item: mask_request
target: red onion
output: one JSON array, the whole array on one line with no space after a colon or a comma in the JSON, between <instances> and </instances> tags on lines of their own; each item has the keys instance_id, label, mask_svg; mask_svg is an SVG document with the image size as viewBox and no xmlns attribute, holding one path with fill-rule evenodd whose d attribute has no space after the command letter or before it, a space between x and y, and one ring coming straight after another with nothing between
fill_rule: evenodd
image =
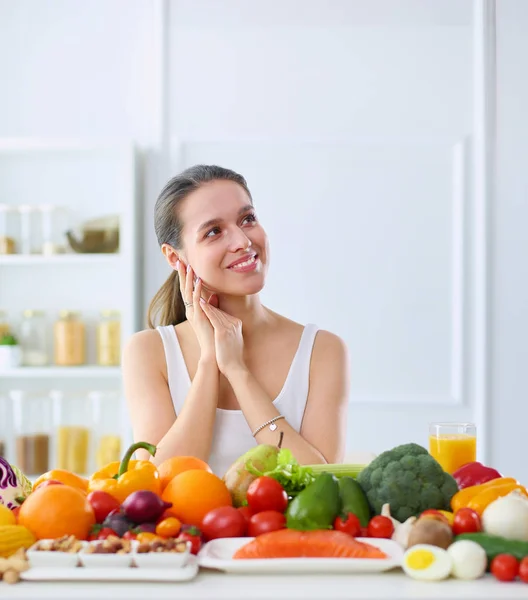
<instances>
[{"instance_id":1,"label":"red onion","mask_svg":"<svg viewBox=\"0 0 528 600\"><path fill-rule=\"evenodd\" d=\"M122 504L122 510L127 517L136 523L155 522L161 514L167 509L171 507L172 503L165 502L156 494L150 491L144 490L131 493Z\"/></svg>"}]
</instances>

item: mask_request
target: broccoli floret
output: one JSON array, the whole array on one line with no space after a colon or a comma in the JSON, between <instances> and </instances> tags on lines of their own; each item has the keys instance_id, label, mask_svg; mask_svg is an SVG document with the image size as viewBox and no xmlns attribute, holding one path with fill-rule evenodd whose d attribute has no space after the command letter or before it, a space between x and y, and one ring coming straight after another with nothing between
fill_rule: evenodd
<instances>
[{"instance_id":1,"label":"broccoli floret","mask_svg":"<svg viewBox=\"0 0 528 600\"><path fill-rule=\"evenodd\" d=\"M411 516L417 516L426 509L449 510L451 498L459 489L453 477L444 471L438 462L420 445L411 443L398 446L379 455L359 475L357 480L363 489L373 512L380 515L383 504L389 503L392 516L402 522Z\"/></svg>"}]
</instances>

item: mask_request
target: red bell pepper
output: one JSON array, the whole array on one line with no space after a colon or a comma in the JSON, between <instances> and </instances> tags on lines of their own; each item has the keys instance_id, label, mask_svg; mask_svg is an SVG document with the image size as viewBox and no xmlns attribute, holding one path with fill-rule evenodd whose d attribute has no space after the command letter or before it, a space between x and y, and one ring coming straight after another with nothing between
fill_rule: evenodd
<instances>
[{"instance_id":1,"label":"red bell pepper","mask_svg":"<svg viewBox=\"0 0 528 600\"><path fill-rule=\"evenodd\" d=\"M498 471L490 467L485 466L479 462L472 462L464 465L452 474L460 490L469 487L482 484L495 479L502 477Z\"/></svg>"}]
</instances>

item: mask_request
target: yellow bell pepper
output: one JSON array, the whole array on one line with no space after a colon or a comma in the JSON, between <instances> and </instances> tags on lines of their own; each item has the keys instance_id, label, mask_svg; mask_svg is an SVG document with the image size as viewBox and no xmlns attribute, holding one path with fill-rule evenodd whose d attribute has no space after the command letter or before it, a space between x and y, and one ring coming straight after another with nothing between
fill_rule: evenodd
<instances>
[{"instance_id":1,"label":"yellow bell pepper","mask_svg":"<svg viewBox=\"0 0 528 600\"><path fill-rule=\"evenodd\" d=\"M158 470L154 464L149 461L141 460L130 460L134 452L139 449L145 449L154 457L157 448L153 445L145 442L138 442L129 447L121 462L116 461L110 463L92 475L88 483L88 493L96 490L106 492L115 498L121 503L134 491L149 490L161 496L161 482Z\"/></svg>"},{"instance_id":2,"label":"yellow bell pepper","mask_svg":"<svg viewBox=\"0 0 528 600\"><path fill-rule=\"evenodd\" d=\"M454 513L455 513L461 508L467 507L472 498L483 491L494 488L500 485L509 484L517 485L517 481L513 478L499 478L487 482L483 484L467 487L461 490L454 495L451 500L451 507Z\"/></svg>"},{"instance_id":3,"label":"yellow bell pepper","mask_svg":"<svg viewBox=\"0 0 528 600\"><path fill-rule=\"evenodd\" d=\"M512 491L516 490L528 497L528 492L522 485L515 483L505 483L505 484L483 490L471 499L468 504L468 508L475 510L481 517L486 507L499 498L507 495Z\"/></svg>"},{"instance_id":4,"label":"yellow bell pepper","mask_svg":"<svg viewBox=\"0 0 528 600\"><path fill-rule=\"evenodd\" d=\"M76 474L66 470L60 469L53 469L40 476L33 484L33 492L41 484L49 480L58 481L69 486L74 487L86 492L88 488L88 480Z\"/></svg>"}]
</instances>

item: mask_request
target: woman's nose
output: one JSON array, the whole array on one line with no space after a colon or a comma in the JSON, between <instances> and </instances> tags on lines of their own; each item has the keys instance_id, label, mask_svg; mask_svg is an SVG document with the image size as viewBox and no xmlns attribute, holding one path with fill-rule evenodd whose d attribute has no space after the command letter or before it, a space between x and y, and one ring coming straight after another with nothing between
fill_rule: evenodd
<instances>
[{"instance_id":1,"label":"woman's nose","mask_svg":"<svg viewBox=\"0 0 528 600\"><path fill-rule=\"evenodd\" d=\"M251 241L242 231L238 230L233 236L231 241L230 248L231 252L235 252L241 250L246 250L252 245Z\"/></svg>"}]
</instances>

